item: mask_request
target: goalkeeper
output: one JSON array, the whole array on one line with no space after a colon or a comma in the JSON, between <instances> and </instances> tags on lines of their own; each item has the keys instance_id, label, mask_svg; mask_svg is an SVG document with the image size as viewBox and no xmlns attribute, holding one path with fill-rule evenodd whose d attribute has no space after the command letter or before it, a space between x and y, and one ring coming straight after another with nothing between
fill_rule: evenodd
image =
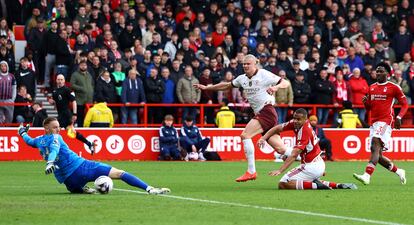
<instances>
[{"instance_id":1,"label":"goalkeeper","mask_svg":"<svg viewBox=\"0 0 414 225\"><path fill-rule=\"evenodd\" d=\"M59 134L60 128L59 121L55 118L49 117L44 120L43 125L46 134L33 138L28 135L29 125L25 127L22 124L18 129L18 133L29 146L39 149L41 155L47 162L45 170L46 175L54 173L55 177L59 183L64 183L67 189L72 193L84 193L91 194L95 193L95 189L90 188L86 186L87 183L93 181L100 176L108 176L113 179L119 179L132 186L140 188L147 191L150 194L165 194L171 191L167 188L155 188L148 185L137 177L127 172L115 168L103 163L87 160L75 154L63 140Z\"/></svg>"}]
</instances>

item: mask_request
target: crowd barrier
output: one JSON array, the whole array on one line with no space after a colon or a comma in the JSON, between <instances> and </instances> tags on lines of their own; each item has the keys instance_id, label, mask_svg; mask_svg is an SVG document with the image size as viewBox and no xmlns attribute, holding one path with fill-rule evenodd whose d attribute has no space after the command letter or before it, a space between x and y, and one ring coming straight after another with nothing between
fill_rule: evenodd
<instances>
[{"instance_id":1,"label":"crowd barrier","mask_svg":"<svg viewBox=\"0 0 414 225\"><path fill-rule=\"evenodd\" d=\"M79 130L87 139L96 143L96 154L91 156L87 147L78 140L69 138L64 131L60 133L69 146L75 153L88 159L99 160L157 160L159 155L159 130L155 128L136 128L90 129L84 128ZM369 129L325 129L326 136L332 141L333 160L365 160L369 159L370 152L369 133ZM242 141L240 137L242 130L237 128L233 129L201 128L202 135L210 138L211 142L207 151L216 151L223 160L241 160L245 159ZM41 160L38 150L30 147L26 145L18 134L16 128L0 128L0 161ZM414 129L393 130L393 137L390 143L390 149L384 154L392 159L401 160L414 160ZM257 160L274 160L273 149L268 145L261 149L256 148L255 154ZM283 142L288 146L293 146L296 141L292 132L284 132L282 135ZM33 137L43 134L43 129L37 128L31 128L29 134ZM253 140L255 144L260 136L257 136Z\"/></svg>"}]
</instances>

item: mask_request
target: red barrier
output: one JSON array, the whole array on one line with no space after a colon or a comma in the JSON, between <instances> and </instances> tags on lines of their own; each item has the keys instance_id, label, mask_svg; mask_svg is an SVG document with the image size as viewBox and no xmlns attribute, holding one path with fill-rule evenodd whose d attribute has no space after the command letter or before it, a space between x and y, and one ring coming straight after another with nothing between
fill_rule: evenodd
<instances>
[{"instance_id":1,"label":"red barrier","mask_svg":"<svg viewBox=\"0 0 414 225\"><path fill-rule=\"evenodd\" d=\"M60 133L73 151L82 156L89 159L104 160L157 160L159 153L158 129L146 128L133 129L121 128L114 128L112 129L79 129L84 136L97 144L96 154L92 156L88 153L87 148L80 141L67 137L64 130ZM369 157L369 129L363 129L350 130L344 129L325 129L326 136L332 141L333 151L333 158L336 160L367 160ZM242 143L240 136L242 129L217 129L201 128L203 136L210 137L211 141L208 151L217 151L223 160L240 160L245 158ZM0 130L0 161L27 160L40 160L41 158L37 150L26 145L18 135L15 128L4 128ZM414 160L414 129L393 130L393 138L390 144L390 151L383 153L392 159L407 160ZM256 159L261 160L268 160L273 159L273 150L268 146L263 149L256 149ZM288 146L292 146L295 141L292 133L282 133L283 142ZM33 137L43 134L43 129L35 128L28 133ZM259 136L253 140L255 144Z\"/></svg>"}]
</instances>

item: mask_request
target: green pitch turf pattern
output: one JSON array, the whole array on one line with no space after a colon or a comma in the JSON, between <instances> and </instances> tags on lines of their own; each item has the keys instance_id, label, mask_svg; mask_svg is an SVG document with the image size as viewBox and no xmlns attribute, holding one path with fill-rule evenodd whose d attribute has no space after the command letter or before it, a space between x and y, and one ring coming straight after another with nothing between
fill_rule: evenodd
<instances>
[{"instance_id":1,"label":"green pitch turf pattern","mask_svg":"<svg viewBox=\"0 0 414 225\"><path fill-rule=\"evenodd\" d=\"M280 176L276 178L267 176L267 172L280 166L280 163L268 162L257 162L258 178L255 182L237 183L233 180L245 171L246 162L109 162L114 166L137 175L151 185L161 187L168 187L172 189L171 197L152 196L138 193L115 190L108 195L79 195L69 194L63 185L59 185L52 175L44 175L44 162L0 162L0 224L155 224L177 224L181 225L192 224L250 224L254 225L283 224L382 224L391 224L390 222L405 224L414 224L414 162L396 162L399 167L406 169L407 185L401 185L396 175L378 167L368 187L358 184L359 190L305 191L282 191L275 189ZM327 172L325 180L348 182L356 182L351 175L355 172L362 173L366 162L332 162L327 164ZM126 190L137 190L117 180L114 184L115 188ZM323 215L305 215L304 212L319 213ZM285 209L295 210L291 212L280 212ZM353 217L358 220L345 219ZM370 220L365 222L359 219ZM210 200L205 202L199 200Z\"/></svg>"}]
</instances>

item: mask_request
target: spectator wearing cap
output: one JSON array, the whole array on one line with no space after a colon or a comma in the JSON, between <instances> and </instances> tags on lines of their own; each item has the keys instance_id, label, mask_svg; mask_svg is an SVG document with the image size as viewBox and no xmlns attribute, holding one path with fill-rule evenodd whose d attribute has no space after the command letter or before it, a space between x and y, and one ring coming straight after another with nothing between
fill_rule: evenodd
<instances>
[{"instance_id":1,"label":"spectator wearing cap","mask_svg":"<svg viewBox=\"0 0 414 225\"><path fill-rule=\"evenodd\" d=\"M326 69L322 69L320 72L320 77L315 83L312 89L313 103L318 104L324 105L328 105L333 104L333 95L335 91L335 88L333 84L328 79L328 73ZM327 124L329 112L330 108L318 108L317 111L318 118L320 118L320 123L323 124Z\"/></svg>"},{"instance_id":2,"label":"spectator wearing cap","mask_svg":"<svg viewBox=\"0 0 414 225\"><path fill-rule=\"evenodd\" d=\"M319 139L319 145L324 155L324 159L329 161L333 161L332 156L332 147L331 140L330 140L326 137L322 128L318 126L318 117L314 115L313 115L309 117L309 121L312 127L312 128Z\"/></svg>"},{"instance_id":3,"label":"spectator wearing cap","mask_svg":"<svg viewBox=\"0 0 414 225\"><path fill-rule=\"evenodd\" d=\"M138 33L136 29L135 30L134 25L132 22L128 22L126 25L126 29L125 29L120 33L119 38L120 45L121 49L131 48L133 46L136 39L140 39L142 38Z\"/></svg>"},{"instance_id":4,"label":"spectator wearing cap","mask_svg":"<svg viewBox=\"0 0 414 225\"><path fill-rule=\"evenodd\" d=\"M305 76L304 72L300 69L300 61L296 59L294 59L292 65L293 65L292 69L287 71L287 78L292 82L295 78L296 74L301 73ZM306 81L306 76L305 79Z\"/></svg>"},{"instance_id":5,"label":"spectator wearing cap","mask_svg":"<svg viewBox=\"0 0 414 225\"><path fill-rule=\"evenodd\" d=\"M286 80L289 84L287 88L279 88L277 92L274 93L276 102L277 105L286 104L290 107L292 107L294 99L294 95L291 83L290 82L286 77L286 72L282 70L280 70L278 74L281 78ZM285 122L288 110L288 108L286 107L276 107L276 109L278 117L278 124L281 124Z\"/></svg>"},{"instance_id":6,"label":"spectator wearing cap","mask_svg":"<svg viewBox=\"0 0 414 225\"><path fill-rule=\"evenodd\" d=\"M295 104L307 104L311 103L310 99L311 95L312 92L311 87L305 80L305 77L303 73L297 73L293 82L291 82L294 99L295 100L293 100Z\"/></svg>"},{"instance_id":7,"label":"spectator wearing cap","mask_svg":"<svg viewBox=\"0 0 414 225\"><path fill-rule=\"evenodd\" d=\"M396 60L396 54L394 50L390 45L391 44L390 40L387 36L383 39L382 43L383 47L382 56L383 54L384 59L388 59L391 63L394 63Z\"/></svg>"}]
</instances>

